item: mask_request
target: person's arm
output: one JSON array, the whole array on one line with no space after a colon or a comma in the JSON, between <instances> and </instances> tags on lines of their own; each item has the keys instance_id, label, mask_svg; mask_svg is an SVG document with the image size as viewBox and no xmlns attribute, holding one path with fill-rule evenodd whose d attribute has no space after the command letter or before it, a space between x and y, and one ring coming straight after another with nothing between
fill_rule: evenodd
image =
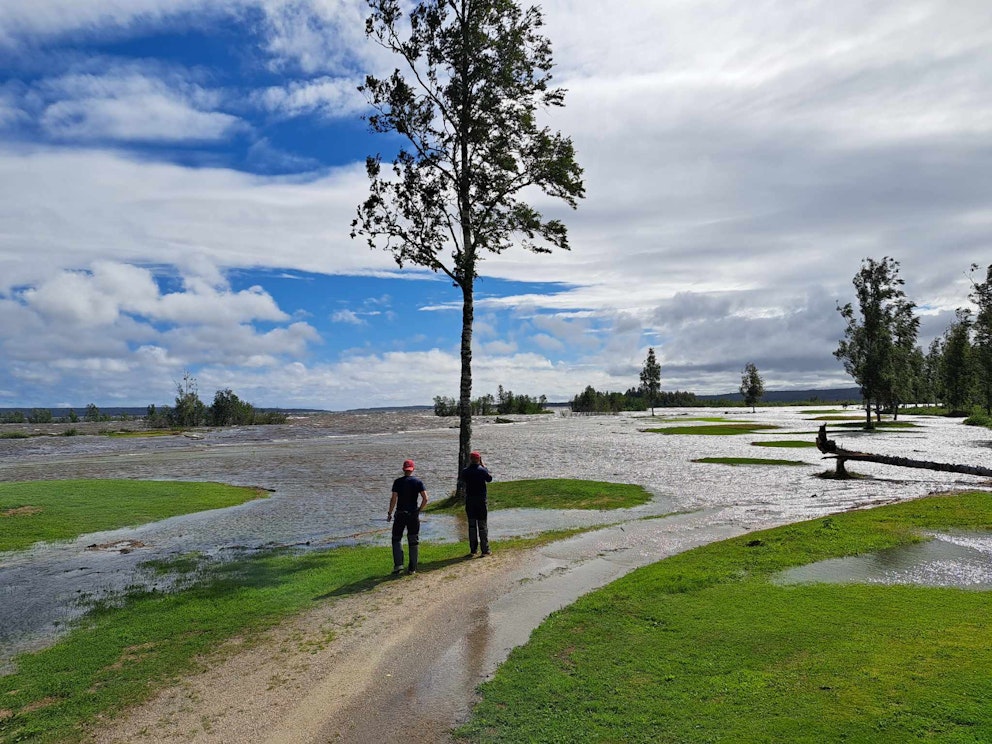
<instances>
[{"instance_id":1,"label":"person's arm","mask_svg":"<svg viewBox=\"0 0 992 744\"><path fill-rule=\"evenodd\" d=\"M394 490L391 494L391 498L387 515L387 522L392 520L392 517L397 503L398 495Z\"/></svg>"},{"instance_id":2,"label":"person's arm","mask_svg":"<svg viewBox=\"0 0 992 744\"><path fill-rule=\"evenodd\" d=\"M428 502L428 495L425 489L424 491L421 491L419 495L421 500L418 511L422 511Z\"/></svg>"}]
</instances>

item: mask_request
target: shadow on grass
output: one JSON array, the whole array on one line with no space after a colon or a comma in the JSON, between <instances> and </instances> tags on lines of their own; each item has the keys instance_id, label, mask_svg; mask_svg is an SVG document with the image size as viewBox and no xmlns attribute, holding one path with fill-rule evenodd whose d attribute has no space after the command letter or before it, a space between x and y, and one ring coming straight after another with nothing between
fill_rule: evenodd
<instances>
[{"instance_id":1,"label":"shadow on grass","mask_svg":"<svg viewBox=\"0 0 992 744\"><path fill-rule=\"evenodd\" d=\"M314 597L314 601L318 601L356 594L374 589L383 584L408 578L406 571L394 574L387 570L383 575L367 578L347 584L324 594ZM420 562L418 566L418 574L439 570L471 560L473 556L461 555L456 557L424 562Z\"/></svg>"}]
</instances>

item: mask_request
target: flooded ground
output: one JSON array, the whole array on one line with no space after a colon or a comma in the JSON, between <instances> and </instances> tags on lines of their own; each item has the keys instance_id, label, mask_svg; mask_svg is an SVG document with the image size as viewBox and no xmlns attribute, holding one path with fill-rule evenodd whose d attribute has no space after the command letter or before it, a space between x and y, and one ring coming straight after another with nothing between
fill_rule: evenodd
<instances>
[{"instance_id":1,"label":"flooded ground","mask_svg":"<svg viewBox=\"0 0 992 744\"><path fill-rule=\"evenodd\" d=\"M433 500L445 497L453 487L458 438L455 420L435 418L428 410L314 415L284 425L205 432L201 440L180 436L126 440L97 435L0 440L0 481L82 478L125 478L217 481L272 489L272 497L237 507L174 518L137 528L85 535L74 541L0 555L0 666L17 652L46 643L65 622L85 610L84 600L152 581L140 566L149 559L169 559L195 550L209 556L233 555L278 544L311 549L367 542L385 544L388 526L384 521L390 485L405 457L413 458ZM514 510L496 512L489 522L493 540L560 527L602 525L675 512L718 512L721 525L741 531L920 496L934 491L990 486L983 478L862 463L848 465L871 480L831 481L814 477L833 465L813 449L754 448L753 441L784 439L813 440L819 423L806 408L773 408L751 414L740 409L726 412L728 418L778 425L778 431L728 437L649 434L642 428L667 424L638 415L589 417L556 415L517 417L511 425L478 418L473 441L498 479L571 477L642 484L655 495L650 504L618 512ZM992 467L989 430L961 425L960 420L905 417L919 428L864 435L831 428L829 435L845 448L937 461ZM700 457L789 458L808 463L799 467L735 467L691 462ZM423 521L422 540L461 539L463 529L457 517L430 515ZM659 531L640 529L642 562L656 558ZM672 423L725 412L704 409L664 410Z\"/></svg>"}]
</instances>

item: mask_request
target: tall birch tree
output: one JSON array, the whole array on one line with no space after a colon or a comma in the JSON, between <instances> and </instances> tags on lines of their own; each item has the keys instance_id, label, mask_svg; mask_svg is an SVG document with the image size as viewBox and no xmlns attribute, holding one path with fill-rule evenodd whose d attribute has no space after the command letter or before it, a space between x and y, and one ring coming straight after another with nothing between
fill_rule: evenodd
<instances>
[{"instance_id":1,"label":"tall birch tree","mask_svg":"<svg viewBox=\"0 0 992 744\"><path fill-rule=\"evenodd\" d=\"M475 284L481 259L516 245L538 254L569 247L566 224L559 219L547 218L527 200L542 191L575 209L585 190L571 139L541 124L541 112L563 106L565 91L551 86L552 55L550 41L541 34L544 19L538 7L521 8L515 0L427 0L416 4L407 16L399 0L369 0L368 37L398 57L400 65L388 78L367 77L361 88L373 110L367 119L373 132L398 136L402 143L385 174L381 154L366 159L371 191L352 224L352 237L363 236L371 247L390 251L400 267L411 263L445 275L462 294L460 402L459 470L468 464L471 443L472 340Z\"/></svg>"}]
</instances>

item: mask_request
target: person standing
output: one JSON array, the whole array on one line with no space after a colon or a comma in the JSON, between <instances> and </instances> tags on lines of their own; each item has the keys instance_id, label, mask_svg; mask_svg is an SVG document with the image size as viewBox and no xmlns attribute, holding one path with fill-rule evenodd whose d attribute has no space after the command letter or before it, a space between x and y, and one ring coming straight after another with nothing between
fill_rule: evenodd
<instances>
[{"instance_id":1,"label":"person standing","mask_svg":"<svg viewBox=\"0 0 992 744\"><path fill-rule=\"evenodd\" d=\"M407 572L411 575L416 574L418 565L419 551L420 512L428 502L428 496L422 481L413 475L415 465L413 460L406 459L402 467L404 475L393 482L387 521L392 521L392 535L393 573L398 574L403 570L404 558L402 546L403 534L406 530L409 550L409 563Z\"/></svg>"},{"instance_id":2,"label":"person standing","mask_svg":"<svg viewBox=\"0 0 992 744\"><path fill-rule=\"evenodd\" d=\"M487 556L491 554L488 538L488 530L487 519L488 512L487 499L487 484L494 479L483 463L481 454L474 450L470 455L470 464L461 471L460 479L465 485L465 505L468 523L470 555L474 556L481 547L481 556Z\"/></svg>"}]
</instances>

